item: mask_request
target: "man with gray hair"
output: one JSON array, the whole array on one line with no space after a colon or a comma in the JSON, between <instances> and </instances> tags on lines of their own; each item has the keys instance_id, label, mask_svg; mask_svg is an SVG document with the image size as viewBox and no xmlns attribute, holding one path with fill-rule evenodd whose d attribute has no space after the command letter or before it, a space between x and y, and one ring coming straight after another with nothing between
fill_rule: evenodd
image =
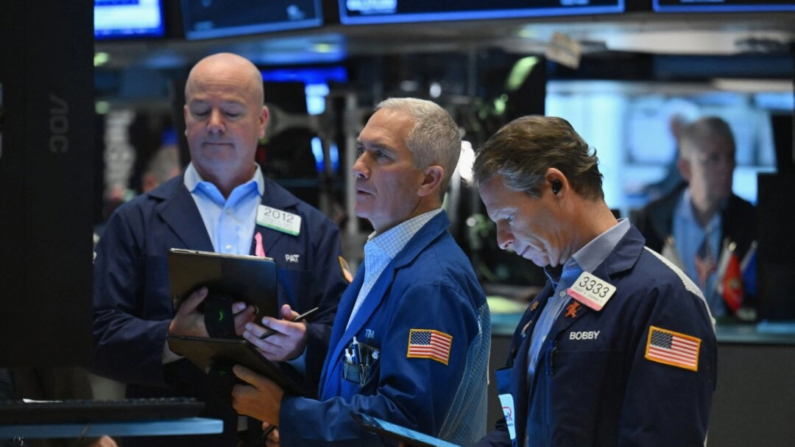
<instances>
[{"instance_id":1,"label":"man with gray hair","mask_svg":"<svg viewBox=\"0 0 795 447\"><path fill-rule=\"evenodd\" d=\"M648 247L662 254L688 274L700 286L715 318L745 316L751 294L743 291L739 275L735 275L735 281L727 281L726 267L731 256L741 261L751 249L756 233L753 205L732 193L733 172L735 167L735 141L729 125L719 117L704 117L685 127L681 135L678 168L686 182L668 195L651 203L636 215L635 223L646 239Z\"/></svg>"},{"instance_id":2,"label":"man with gray hair","mask_svg":"<svg viewBox=\"0 0 795 447\"><path fill-rule=\"evenodd\" d=\"M238 365L234 369L236 376L252 386L236 385L232 403L239 412L280 428L269 436L269 446L281 442L287 446L359 446L382 445L380 438L361 429L351 417L351 412L361 412L459 444L468 445L485 435L487 368L490 343L490 318L484 294L468 259L447 231L449 222L441 207L444 192L459 158L461 143L457 127L447 112L432 102L404 97L382 101L358 137L358 158L352 167L356 177L356 215L370 220L375 230L366 242L364 263L341 299L322 375L318 401L286 394L273 382ZM264 352L270 351L269 339L259 340L266 328L250 323L243 336ZM293 322L270 319L263 322L265 326L285 334L293 333ZM295 337L291 356L298 356L308 344L303 337Z\"/></svg>"},{"instance_id":3,"label":"man with gray hair","mask_svg":"<svg viewBox=\"0 0 795 447\"><path fill-rule=\"evenodd\" d=\"M604 201L597 156L565 119L529 115L511 122L493 135L477 153L473 172L489 216L496 224L498 245L543 267L549 280L522 317L513 338L507 368L497 371L497 386L506 419L479 446L704 446L712 396L716 381L716 340L707 306L697 287L681 271L644 246L644 238L625 218L617 221Z\"/></svg>"}]
</instances>

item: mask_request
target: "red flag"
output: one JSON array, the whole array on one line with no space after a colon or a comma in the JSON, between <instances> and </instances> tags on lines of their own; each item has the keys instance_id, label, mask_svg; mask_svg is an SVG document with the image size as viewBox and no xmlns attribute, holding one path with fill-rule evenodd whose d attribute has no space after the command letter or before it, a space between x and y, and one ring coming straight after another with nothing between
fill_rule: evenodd
<instances>
[{"instance_id":1,"label":"red flag","mask_svg":"<svg viewBox=\"0 0 795 447\"><path fill-rule=\"evenodd\" d=\"M741 306L743 299L743 295L742 274L740 266L740 262L736 254L732 251L729 255L728 263L724 274L721 280L721 294L726 305L730 308L732 312L736 312Z\"/></svg>"}]
</instances>

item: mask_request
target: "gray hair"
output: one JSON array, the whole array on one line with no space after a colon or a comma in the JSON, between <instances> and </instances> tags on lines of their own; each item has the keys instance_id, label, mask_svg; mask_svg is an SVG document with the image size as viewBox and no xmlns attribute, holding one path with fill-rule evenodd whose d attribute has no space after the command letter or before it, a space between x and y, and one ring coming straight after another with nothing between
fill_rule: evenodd
<instances>
[{"instance_id":1,"label":"gray hair","mask_svg":"<svg viewBox=\"0 0 795 447\"><path fill-rule=\"evenodd\" d=\"M447 189L451 177L457 166L461 150L461 139L457 125L448 112L438 105L430 101L413 98L389 98L379 103L375 110L385 109L406 112L414 118L414 124L405 142L407 147L412 153L415 167L422 169L432 165L440 165L444 170L444 175L440 187L440 195L443 196Z\"/></svg>"},{"instance_id":2,"label":"gray hair","mask_svg":"<svg viewBox=\"0 0 795 447\"><path fill-rule=\"evenodd\" d=\"M729 124L721 118L714 116L708 116L699 119L686 126L682 131L679 144L680 148L680 155L684 158L689 157L692 153L691 148L700 148L706 142L718 139L724 139L729 142L733 147L736 145L734 137Z\"/></svg>"},{"instance_id":3,"label":"gray hair","mask_svg":"<svg viewBox=\"0 0 795 447\"><path fill-rule=\"evenodd\" d=\"M556 168L564 174L575 192L590 199L603 199L602 176L598 169L598 160L595 149L591 155L589 146L575 131L569 122L561 118L538 116L533 115L519 118L507 124L496 133L478 150L473 167L473 176L475 184L484 184L496 176L502 176L505 186L517 191L522 191L534 198L541 197L546 171L550 168Z\"/></svg>"}]
</instances>

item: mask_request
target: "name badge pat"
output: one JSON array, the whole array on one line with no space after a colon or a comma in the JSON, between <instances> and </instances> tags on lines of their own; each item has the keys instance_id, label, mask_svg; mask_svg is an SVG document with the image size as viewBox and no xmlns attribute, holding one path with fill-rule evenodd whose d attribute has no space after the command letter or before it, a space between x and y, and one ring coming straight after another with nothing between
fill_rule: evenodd
<instances>
[{"instance_id":1,"label":"name badge pat","mask_svg":"<svg viewBox=\"0 0 795 447\"><path fill-rule=\"evenodd\" d=\"M514 400L512 395L508 393L504 394L500 394L499 397L504 415L505 420L509 431L510 439L514 440L516 439L515 422L514 420L515 416L515 409Z\"/></svg>"},{"instance_id":2,"label":"name badge pat","mask_svg":"<svg viewBox=\"0 0 795 447\"><path fill-rule=\"evenodd\" d=\"M596 311L600 311L607 303L616 291L616 287L588 272L583 272L574 283L567 291L568 295L582 304Z\"/></svg>"},{"instance_id":3,"label":"name badge pat","mask_svg":"<svg viewBox=\"0 0 795 447\"><path fill-rule=\"evenodd\" d=\"M256 223L261 226L295 236L300 235L301 221L301 216L263 205L259 205L257 212Z\"/></svg>"}]
</instances>

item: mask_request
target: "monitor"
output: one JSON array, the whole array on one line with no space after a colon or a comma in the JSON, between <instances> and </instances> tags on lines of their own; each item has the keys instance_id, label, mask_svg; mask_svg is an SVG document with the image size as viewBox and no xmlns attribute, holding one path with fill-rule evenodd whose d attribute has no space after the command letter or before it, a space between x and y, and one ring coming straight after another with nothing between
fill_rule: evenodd
<instances>
[{"instance_id":1,"label":"monitor","mask_svg":"<svg viewBox=\"0 0 795 447\"><path fill-rule=\"evenodd\" d=\"M653 9L657 12L762 12L785 11L795 11L795 3L791 0L653 0Z\"/></svg>"},{"instance_id":2,"label":"monitor","mask_svg":"<svg viewBox=\"0 0 795 447\"><path fill-rule=\"evenodd\" d=\"M181 0L183 20L186 38L190 40L197 39L214 38L317 27L323 24L321 0L273 0L261 1L239 0L213 1L199 0Z\"/></svg>"},{"instance_id":3,"label":"monitor","mask_svg":"<svg viewBox=\"0 0 795 447\"><path fill-rule=\"evenodd\" d=\"M786 204L791 203L791 192L795 190L795 178L790 174L759 174L758 179L759 198L756 211L758 248L757 249L757 271L756 286L758 315L761 320L786 320L795 321L795 299L792 293L795 287L795 232L791 231L795 223L795 208Z\"/></svg>"},{"instance_id":4,"label":"monitor","mask_svg":"<svg viewBox=\"0 0 795 447\"><path fill-rule=\"evenodd\" d=\"M38 367L88 365L91 356L92 297L93 122L94 118L92 4L78 1L43 0L32 2L0 2L0 61L14 61L0 65L0 226L0 367Z\"/></svg>"},{"instance_id":5,"label":"monitor","mask_svg":"<svg viewBox=\"0 0 795 447\"><path fill-rule=\"evenodd\" d=\"M347 25L411 22L486 19L497 19L527 17L559 16L593 14L620 13L625 11L625 0L503 0L499 1L485 0L452 1L448 0L339 0L340 18L341 23Z\"/></svg>"},{"instance_id":6,"label":"monitor","mask_svg":"<svg viewBox=\"0 0 795 447\"><path fill-rule=\"evenodd\" d=\"M164 18L161 0L94 0L94 36L96 40L141 37L162 37L164 33Z\"/></svg>"}]
</instances>

